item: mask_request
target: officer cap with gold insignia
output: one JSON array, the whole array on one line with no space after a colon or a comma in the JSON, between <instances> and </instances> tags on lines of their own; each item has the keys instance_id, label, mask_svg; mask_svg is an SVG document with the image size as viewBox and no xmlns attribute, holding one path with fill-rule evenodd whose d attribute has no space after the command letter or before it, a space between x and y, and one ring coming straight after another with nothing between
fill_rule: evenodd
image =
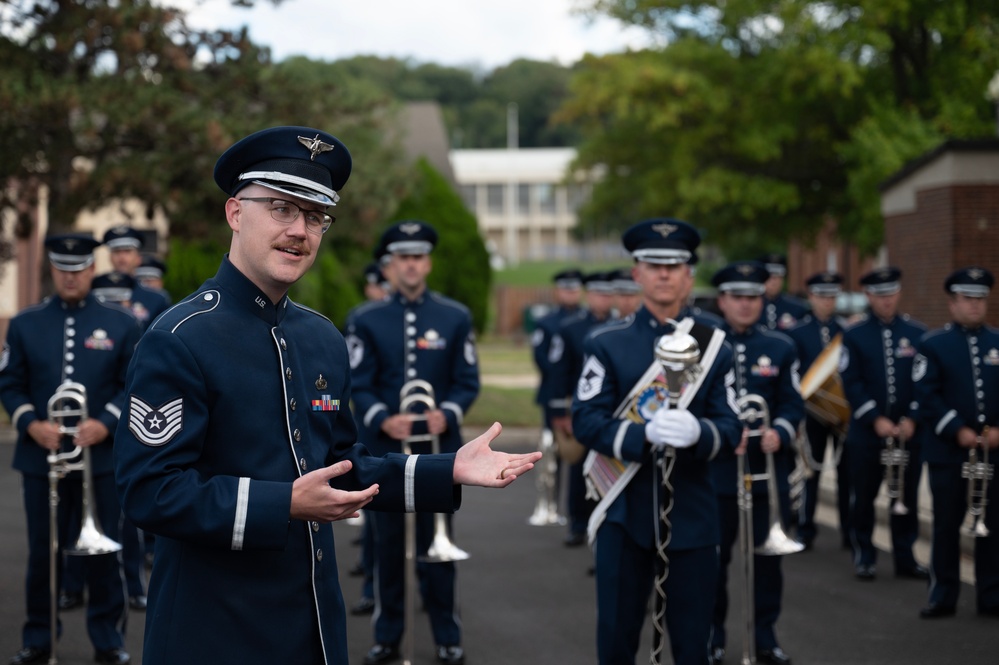
<instances>
[{"instance_id":1,"label":"officer cap with gold insignia","mask_svg":"<svg viewBox=\"0 0 999 665\"><path fill-rule=\"evenodd\" d=\"M143 238L141 233L134 229L126 225L117 225L108 230L103 237L103 244L112 250L123 249L139 249L143 243Z\"/></svg>"},{"instance_id":2,"label":"officer cap with gold insignia","mask_svg":"<svg viewBox=\"0 0 999 665\"><path fill-rule=\"evenodd\" d=\"M419 220L406 220L397 223L388 228L382 235L380 243L387 254L396 255L429 255L437 243L438 235L435 229L427 223Z\"/></svg>"},{"instance_id":3,"label":"officer cap with gold insignia","mask_svg":"<svg viewBox=\"0 0 999 665\"><path fill-rule=\"evenodd\" d=\"M44 242L50 262L56 269L67 272L78 272L93 264L94 260L94 251L101 243L88 234L74 234L49 235Z\"/></svg>"},{"instance_id":4,"label":"officer cap with gold insignia","mask_svg":"<svg viewBox=\"0 0 999 665\"><path fill-rule=\"evenodd\" d=\"M987 269L976 266L971 266L957 270L947 277L944 285L947 292L975 298L987 298L994 283L994 275Z\"/></svg>"},{"instance_id":5,"label":"officer cap with gold insignia","mask_svg":"<svg viewBox=\"0 0 999 665\"><path fill-rule=\"evenodd\" d=\"M335 205L339 198L338 192L346 182L350 174L352 162L348 149L337 138L323 131L301 126L280 126L259 131L240 140L223 153L216 163L214 174L215 183L231 197L249 184L259 184L281 193L327 206Z\"/></svg>"},{"instance_id":6,"label":"officer cap with gold insignia","mask_svg":"<svg viewBox=\"0 0 999 665\"><path fill-rule=\"evenodd\" d=\"M692 225L680 220L669 218L653 218L638 223L626 230L622 237L623 245L635 260L655 264L679 264L696 263L695 251L701 240L700 234Z\"/></svg>"},{"instance_id":7,"label":"officer cap with gold insignia","mask_svg":"<svg viewBox=\"0 0 999 665\"><path fill-rule=\"evenodd\" d=\"M738 261L729 264L716 272L713 276L711 282L717 289L721 293L737 296L762 296L765 291L765 283L771 274L760 261Z\"/></svg>"},{"instance_id":8,"label":"officer cap with gold insignia","mask_svg":"<svg viewBox=\"0 0 999 665\"><path fill-rule=\"evenodd\" d=\"M756 260L763 265L771 276L784 276L787 272L787 260L785 256L778 253L768 253Z\"/></svg>"},{"instance_id":9,"label":"officer cap with gold insignia","mask_svg":"<svg viewBox=\"0 0 999 665\"><path fill-rule=\"evenodd\" d=\"M583 275L581 271L575 268L571 268L560 271L554 275L552 279L555 286L560 289L577 290L581 288L583 283Z\"/></svg>"},{"instance_id":10,"label":"officer cap with gold insignia","mask_svg":"<svg viewBox=\"0 0 999 665\"><path fill-rule=\"evenodd\" d=\"M92 291L96 297L104 301L120 303L131 300L132 292L135 285L135 280L132 276L116 271L112 271L94 277L91 286Z\"/></svg>"},{"instance_id":11,"label":"officer cap with gold insignia","mask_svg":"<svg viewBox=\"0 0 999 665\"><path fill-rule=\"evenodd\" d=\"M806 288L809 293L819 296L834 297L841 293L842 289L843 277L838 273L829 271L825 271L813 275L806 279Z\"/></svg>"},{"instance_id":12,"label":"officer cap with gold insignia","mask_svg":"<svg viewBox=\"0 0 999 665\"><path fill-rule=\"evenodd\" d=\"M156 257L148 254L143 256L140 266L135 269L133 274L136 279L158 279L163 277L166 272L166 267L165 263Z\"/></svg>"},{"instance_id":13,"label":"officer cap with gold insignia","mask_svg":"<svg viewBox=\"0 0 999 665\"><path fill-rule=\"evenodd\" d=\"M875 269L863 275L860 279L860 283L866 292L872 295L881 296L891 295L898 292L901 287L900 281L902 273L899 268L891 266L888 266Z\"/></svg>"}]
</instances>

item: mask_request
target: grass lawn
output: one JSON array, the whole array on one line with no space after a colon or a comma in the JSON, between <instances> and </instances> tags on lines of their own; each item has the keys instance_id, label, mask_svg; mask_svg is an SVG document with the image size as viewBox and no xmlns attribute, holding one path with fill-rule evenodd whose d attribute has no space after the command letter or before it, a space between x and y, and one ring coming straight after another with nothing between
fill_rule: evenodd
<instances>
[{"instance_id":1,"label":"grass lawn","mask_svg":"<svg viewBox=\"0 0 999 665\"><path fill-rule=\"evenodd\" d=\"M533 403L537 382L537 373L531 354L531 347L527 344L500 338L486 336L477 344L482 382L479 396L466 415L464 424L485 427L497 421L508 427L538 426L541 418L539 407ZM489 377L511 379L509 386L490 385Z\"/></svg>"}]
</instances>

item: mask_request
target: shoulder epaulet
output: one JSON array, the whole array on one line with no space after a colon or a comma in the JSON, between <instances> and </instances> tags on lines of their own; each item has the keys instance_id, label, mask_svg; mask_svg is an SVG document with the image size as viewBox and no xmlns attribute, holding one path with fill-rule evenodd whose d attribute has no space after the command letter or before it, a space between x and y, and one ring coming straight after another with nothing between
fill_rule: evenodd
<instances>
[{"instance_id":1,"label":"shoulder epaulet","mask_svg":"<svg viewBox=\"0 0 999 665\"><path fill-rule=\"evenodd\" d=\"M96 299L95 304L109 310L126 315L130 318L138 321L132 310L118 303Z\"/></svg>"},{"instance_id":2,"label":"shoulder epaulet","mask_svg":"<svg viewBox=\"0 0 999 665\"><path fill-rule=\"evenodd\" d=\"M332 321L327 317L323 314L313 309L289 299L290 304L300 310L304 312L309 313L318 317L333 325Z\"/></svg>"},{"instance_id":3,"label":"shoulder epaulet","mask_svg":"<svg viewBox=\"0 0 999 665\"><path fill-rule=\"evenodd\" d=\"M198 315L208 313L216 309L221 304L221 292L217 289L210 288L195 293L186 299L170 307L154 321L148 330L159 330L169 332L175 332L183 324Z\"/></svg>"},{"instance_id":4,"label":"shoulder epaulet","mask_svg":"<svg viewBox=\"0 0 999 665\"><path fill-rule=\"evenodd\" d=\"M787 335L785 331L773 330L764 328L759 331L765 336L773 339L777 339L792 345L794 344L792 338Z\"/></svg>"},{"instance_id":5,"label":"shoulder epaulet","mask_svg":"<svg viewBox=\"0 0 999 665\"><path fill-rule=\"evenodd\" d=\"M457 309L467 314L470 314L470 310L462 303L446 296L435 291L428 291L428 297L440 303Z\"/></svg>"}]
</instances>

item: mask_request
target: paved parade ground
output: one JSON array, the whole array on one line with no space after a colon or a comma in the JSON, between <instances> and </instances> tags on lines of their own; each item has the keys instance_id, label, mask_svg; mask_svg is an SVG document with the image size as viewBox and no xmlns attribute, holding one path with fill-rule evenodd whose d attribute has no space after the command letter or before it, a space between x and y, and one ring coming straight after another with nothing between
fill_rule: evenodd
<instances>
[{"instance_id":1,"label":"paved parade ground","mask_svg":"<svg viewBox=\"0 0 999 665\"><path fill-rule=\"evenodd\" d=\"M527 525L537 497L534 477L528 476L504 490L464 489L462 508L456 518L456 544L470 553L471 559L457 564L464 643L468 665L595 664L595 604L593 579L588 573L590 554L586 547L569 549L562 545L564 528ZM855 579L849 553L840 548L838 532L825 523L813 551L785 557L785 610L778 624L778 639L797 665L932 664L992 665L999 662L999 621L975 615L973 588L964 585L955 618L922 621L917 614L925 602L925 583L893 578L890 557L882 552L877 581L864 583ZM23 585L26 557L26 544L19 475L9 468L13 449L10 429L0 432L0 664L20 649L20 631L24 618ZM69 665L92 662L93 653L85 634L83 611L64 612L65 636L59 647L59 662ZM360 549L351 543L361 531L352 524L336 524L338 558L347 606L359 598L360 580L345 573L356 562ZM348 617L350 663L359 665L371 642L370 617ZM728 663L738 664L741 652L740 587L730 588L735 615L729 617ZM431 665L435 662L426 614L417 613L415 663ZM132 613L125 643L135 662L140 664L144 614ZM536 440L530 432L512 432L501 437L496 447L509 450L533 448ZM651 630L647 627L637 663L646 663ZM925 563L926 543L920 543L921 563Z\"/></svg>"}]
</instances>

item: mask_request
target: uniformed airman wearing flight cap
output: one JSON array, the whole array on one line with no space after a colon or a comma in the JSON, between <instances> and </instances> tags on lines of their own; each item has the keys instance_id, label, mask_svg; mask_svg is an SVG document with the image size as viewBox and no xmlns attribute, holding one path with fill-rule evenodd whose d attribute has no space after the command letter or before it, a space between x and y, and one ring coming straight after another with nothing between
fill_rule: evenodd
<instances>
[{"instance_id":1,"label":"uniformed airman wearing flight cap","mask_svg":"<svg viewBox=\"0 0 999 665\"><path fill-rule=\"evenodd\" d=\"M131 299L133 289L135 285L135 280L132 276L116 271L112 271L94 277L92 288L95 296L104 301L122 304L128 303Z\"/></svg>"},{"instance_id":2,"label":"uniformed airman wearing flight cap","mask_svg":"<svg viewBox=\"0 0 999 665\"><path fill-rule=\"evenodd\" d=\"M390 257L389 268L395 279L393 294L381 301L365 304L356 314L347 336L354 402L360 423L370 432L368 446L378 455L401 452L403 440L413 435L434 434L443 452L452 452L460 446L460 425L479 391L478 366L470 313L462 304L428 289L426 281L432 269L431 253L439 240L433 225L421 220L403 220L385 229L379 243ZM363 662L376 665L398 658L402 634L416 627L406 625L405 608L404 516L382 512L371 515L375 531L375 588L377 607L373 623L374 643ZM430 620L439 663L458 665L464 661L460 624L456 610L456 569L453 561L418 565L426 591L423 605ZM412 412L400 413L400 394L404 386L419 379L432 385L435 408L425 412L425 421L414 420ZM417 544L421 552L429 546L434 528L434 516L422 513L416 517ZM425 440L411 444L415 452L430 453L431 445Z\"/></svg>"},{"instance_id":3,"label":"uniformed airman wearing flight cap","mask_svg":"<svg viewBox=\"0 0 999 665\"><path fill-rule=\"evenodd\" d=\"M919 406L914 396L912 369L918 343L927 328L899 311L902 272L898 267L886 266L869 271L859 280L867 296L869 311L865 317L849 326L843 333L839 369L844 391L852 411L846 439L852 489L851 516L852 540L856 578L868 581L875 579L878 551L872 540L875 521L875 500L885 476L881 455L890 437L896 443L904 439L909 461L904 472L904 496L890 500L892 505L900 502L908 509L889 511L895 577L923 580L930 578L928 572L914 557L913 546L918 535L918 488L921 433L917 433Z\"/></svg>"},{"instance_id":4,"label":"uniformed airman wearing flight cap","mask_svg":"<svg viewBox=\"0 0 999 665\"><path fill-rule=\"evenodd\" d=\"M108 229L103 236L103 243L110 251L111 262L114 271L134 277L136 271L142 263L141 249L143 245L143 235L136 229L127 225L121 224ZM160 290L149 288L138 282L134 285L130 300L130 308L143 327L147 327L153 319L169 307L170 302L165 293ZM131 556L127 558L128 562L132 560Z\"/></svg>"},{"instance_id":5,"label":"uniformed airman wearing flight cap","mask_svg":"<svg viewBox=\"0 0 999 665\"><path fill-rule=\"evenodd\" d=\"M591 476L605 496L589 518L588 535L594 549L597 596L597 662L601 664L634 662L659 562L658 546L668 553L670 571L662 592L670 599L665 605L668 642L675 663L705 663L717 577L719 536L717 502L710 478L709 461L726 449L735 450L741 429L734 406L731 347L724 343L725 333L681 314L686 304L692 263L702 238L692 224L665 216L639 222L624 232L622 242L635 261L632 274L642 289L643 303L632 317L596 328L585 338L583 363L572 404L572 431L594 459ZM678 408L662 408L663 378L653 350L661 337L676 333L677 324L697 341L701 352L698 386L685 391ZM685 449L676 453L671 475L673 486L685 488L667 498L659 469L667 449ZM628 468L608 489L599 469ZM659 528L660 510L671 500L669 535Z\"/></svg>"},{"instance_id":6,"label":"uniformed airman wearing flight cap","mask_svg":"<svg viewBox=\"0 0 999 665\"><path fill-rule=\"evenodd\" d=\"M818 497L820 476L830 438L835 451L834 458L837 462L837 504L839 515L840 545L847 549L851 547L849 533L849 511L850 495L848 458L843 443L846 422L835 426L814 417L806 411L805 428L807 444L803 452L813 472L805 483L804 492L796 519L798 540L810 549L818 533L814 518ZM843 276L828 270L810 275L806 280L806 288L811 309L795 326L785 331L795 343L801 365L801 373L804 377L816 359L844 329L846 324L836 313L837 297L842 291Z\"/></svg>"},{"instance_id":7,"label":"uniformed airman wearing flight cap","mask_svg":"<svg viewBox=\"0 0 999 665\"><path fill-rule=\"evenodd\" d=\"M150 584L143 659L145 665L230 662L253 665L287 662L347 664L346 612L339 580L333 524L367 506L376 511L452 513L460 502L460 484L504 486L530 469L538 454L511 455L488 449L498 426L454 454L373 456L358 440L352 409L350 357L343 337L329 318L288 298L288 292L314 264L331 219L326 212L349 177L351 159L342 143L324 131L305 127L276 127L257 132L237 142L217 160L214 179L225 193L224 214L231 242L216 275L152 323L135 350L115 445L115 477L127 516L158 536ZM404 325L401 318L390 332L401 340L414 327L413 348L397 347L385 375L397 378L408 368L442 372L442 357L475 358L474 348L424 322ZM451 396L439 390L440 409L453 414ZM418 367L405 359L416 354Z\"/></svg>"},{"instance_id":8,"label":"uniformed airman wearing flight cap","mask_svg":"<svg viewBox=\"0 0 999 665\"><path fill-rule=\"evenodd\" d=\"M770 253L759 257L758 261L764 265L769 274L769 278L766 283L766 291L763 310L759 323L770 329L786 330L794 326L808 311L807 306L798 299L784 293L784 285L787 272L787 260L784 255L777 253Z\"/></svg>"},{"instance_id":9,"label":"uniformed airman wearing flight cap","mask_svg":"<svg viewBox=\"0 0 999 665\"><path fill-rule=\"evenodd\" d=\"M81 271L92 265L94 261L94 251L101 243L88 234L71 233L51 236L46 238L44 242L49 260L53 267L59 270L70 272L76 272Z\"/></svg>"},{"instance_id":10,"label":"uniformed airman wearing flight cap","mask_svg":"<svg viewBox=\"0 0 999 665\"><path fill-rule=\"evenodd\" d=\"M999 331L987 325L988 299L995 280L992 272L980 266L970 266L953 271L944 281L952 322L923 336L912 372L924 431L923 459L927 466L934 518L933 523L930 561L931 575L927 603L920 611L921 618L933 619L953 616L957 611L958 598L963 586L961 578L961 532L968 513L969 487L965 471L987 467L969 466L973 450L976 464L984 464L986 451L992 453L989 463L993 465L999 444ZM995 479L982 483L977 481L983 489L981 515L973 520L974 545L975 607L979 617L999 618L999 508L999 493Z\"/></svg>"},{"instance_id":11,"label":"uniformed airman wearing flight cap","mask_svg":"<svg viewBox=\"0 0 999 665\"><path fill-rule=\"evenodd\" d=\"M793 443L805 411L799 388L799 363L793 342L783 333L758 325L769 273L762 263L754 261L735 261L717 271L711 281L718 291L718 305L724 319L723 328L734 351L734 391L739 398L754 394L765 402L768 410L768 428L747 440L744 456L744 472L760 476L770 468L775 475L777 506L771 507L778 512L785 530L791 526L788 477L794 464ZM710 664L718 665L723 662L726 645L726 620L730 597L728 568L738 536L741 513L739 494L738 455L724 450L711 464L712 479L719 506L720 562L711 634ZM782 556L762 556L754 553L754 598L753 615L755 662L773 665L789 665L791 659L778 644L775 626L781 611L783 585ZM757 546L767 540L769 533L767 482L754 482L751 489L753 495L752 540Z\"/></svg>"}]
</instances>

